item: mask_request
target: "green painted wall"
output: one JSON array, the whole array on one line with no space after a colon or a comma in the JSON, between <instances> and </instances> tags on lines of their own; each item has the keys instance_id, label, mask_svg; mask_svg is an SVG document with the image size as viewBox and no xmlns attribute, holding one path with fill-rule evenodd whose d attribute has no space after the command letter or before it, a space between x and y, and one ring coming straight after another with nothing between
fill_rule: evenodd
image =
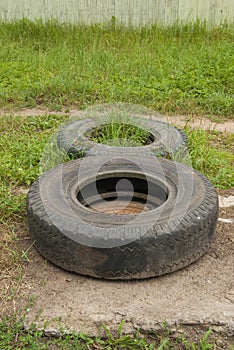
<instances>
[{"instance_id":1,"label":"green painted wall","mask_svg":"<svg viewBox=\"0 0 234 350\"><path fill-rule=\"evenodd\" d=\"M177 21L182 22L195 21L196 19L205 20L209 23L217 25L224 21L233 22L234 16L234 0L59 0L0 0L0 19L8 21L25 17L31 19L41 18L45 20L53 18L62 22L83 23L89 24L92 23L103 23L109 21L113 16L121 23L125 25L142 26L154 23L167 24L171 24Z\"/></svg>"}]
</instances>

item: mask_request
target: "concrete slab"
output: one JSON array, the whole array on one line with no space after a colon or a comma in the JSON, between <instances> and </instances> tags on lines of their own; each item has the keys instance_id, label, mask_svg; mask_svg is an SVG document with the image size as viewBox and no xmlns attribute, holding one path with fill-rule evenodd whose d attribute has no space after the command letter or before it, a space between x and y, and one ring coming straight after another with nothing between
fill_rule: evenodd
<instances>
[{"instance_id":1,"label":"concrete slab","mask_svg":"<svg viewBox=\"0 0 234 350\"><path fill-rule=\"evenodd\" d=\"M219 199L219 207L223 208L227 207L231 207L234 206L234 196L227 196L229 197L221 196L220 194Z\"/></svg>"},{"instance_id":2,"label":"concrete slab","mask_svg":"<svg viewBox=\"0 0 234 350\"><path fill-rule=\"evenodd\" d=\"M30 262L25 272L21 289L21 302L25 307L27 298L35 298L34 302L27 310L27 315L25 323L27 328L33 322L39 328L45 328L48 333L60 333L60 328L80 332L99 334L99 326L103 323L111 329L116 330L121 320L125 320L124 332L130 333L138 329L146 331L160 329L165 320L169 326L180 328L187 325L207 325L218 331L234 334L234 293L233 284L234 270L233 266L234 238L234 224L219 222L215 240L210 251L195 263L184 269L162 277L145 280L128 282L99 280L67 272L45 261L35 250L31 251ZM221 209L221 214L233 217L233 208Z\"/></svg>"}]
</instances>

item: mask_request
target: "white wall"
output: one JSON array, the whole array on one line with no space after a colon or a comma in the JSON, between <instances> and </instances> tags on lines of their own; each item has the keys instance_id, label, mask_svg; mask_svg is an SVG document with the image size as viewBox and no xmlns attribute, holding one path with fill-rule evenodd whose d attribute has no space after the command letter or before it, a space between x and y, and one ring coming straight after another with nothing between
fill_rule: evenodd
<instances>
[{"instance_id":1,"label":"white wall","mask_svg":"<svg viewBox=\"0 0 234 350\"><path fill-rule=\"evenodd\" d=\"M234 18L234 0L59 0L0 0L0 19L7 21L24 17L31 19L43 18L43 20L56 19L62 22L83 23L89 24L92 23L103 23L109 21L113 15L120 23L125 25L142 26L154 23L167 24L171 24L177 21L182 22L200 20L205 20L211 24L219 24L224 21L233 22Z\"/></svg>"}]
</instances>

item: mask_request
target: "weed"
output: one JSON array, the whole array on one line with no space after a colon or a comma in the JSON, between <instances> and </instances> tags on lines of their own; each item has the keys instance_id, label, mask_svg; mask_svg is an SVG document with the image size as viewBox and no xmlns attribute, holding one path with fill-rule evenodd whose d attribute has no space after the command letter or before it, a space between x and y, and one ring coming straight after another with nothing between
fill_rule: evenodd
<instances>
[{"instance_id":1,"label":"weed","mask_svg":"<svg viewBox=\"0 0 234 350\"><path fill-rule=\"evenodd\" d=\"M192 349L193 350L206 350L213 349L213 345L209 343L209 338L212 332L212 331L210 328L202 337L199 341L199 343L197 344L193 342L192 344L189 344L188 340L182 335L178 338L185 347L186 350Z\"/></svg>"},{"instance_id":2,"label":"weed","mask_svg":"<svg viewBox=\"0 0 234 350\"><path fill-rule=\"evenodd\" d=\"M130 335L121 335L122 329L123 329L124 321L122 321L119 326L115 334L108 329L105 325L102 325L103 330L104 329L107 340L106 343L108 344L106 348L107 349L114 349L112 350L123 349L152 349L153 344L152 343L150 348L149 348L145 338L139 337L139 334L136 334L134 337Z\"/></svg>"},{"instance_id":3,"label":"weed","mask_svg":"<svg viewBox=\"0 0 234 350\"><path fill-rule=\"evenodd\" d=\"M28 256L28 253L35 243L35 241L33 241L30 245L25 251L23 249L21 258L23 259L23 261L30 262L30 260Z\"/></svg>"},{"instance_id":4,"label":"weed","mask_svg":"<svg viewBox=\"0 0 234 350\"><path fill-rule=\"evenodd\" d=\"M178 337L171 335L166 335L154 332L150 335L138 333L131 335L123 334L123 329L124 321L121 322L116 332L113 332L103 324L101 328L105 332L100 336L91 336L85 333L63 332L59 335L55 336L46 336L45 330L37 330L33 324L32 324L26 332L24 325L24 319L22 318L18 319L16 315L4 318L0 323L0 348L5 350L18 349L30 349L34 350L45 349L60 349L69 350L83 349L92 350L96 349L105 350L119 350L123 349L146 350L173 350L171 349L202 350L219 349L216 345L214 339L210 343L211 330L209 330L204 334L195 342L187 340L184 334ZM168 329L166 333L170 333Z\"/></svg>"}]
</instances>

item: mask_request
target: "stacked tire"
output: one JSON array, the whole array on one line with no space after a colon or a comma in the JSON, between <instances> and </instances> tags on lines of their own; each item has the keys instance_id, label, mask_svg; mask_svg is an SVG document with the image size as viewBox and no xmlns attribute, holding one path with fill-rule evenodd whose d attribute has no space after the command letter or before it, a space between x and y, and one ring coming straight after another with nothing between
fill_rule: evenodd
<instances>
[{"instance_id":1,"label":"stacked tire","mask_svg":"<svg viewBox=\"0 0 234 350\"><path fill-rule=\"evenodd\" d=\"M215 188L205 176L181 162L188 149L187 138L183 131L159 120L144 117L144 128L149 132L150 141L146 146L128 147L108 146L91 141L87 136L88 131L101 126L103 121L92 118L83 118L64 125L58 132L57 141L59 148L77 159L59 165L40 176L31 186L27 199L27 211L30 234L39 253L53 263L67 270L92 277L111 279L132 279L154 277L175 271L189 265L208 251L214 236L218 213L218 200ZM141 118L136 117L134 122L142 127Z\"/></svg>"}]
</instances>

